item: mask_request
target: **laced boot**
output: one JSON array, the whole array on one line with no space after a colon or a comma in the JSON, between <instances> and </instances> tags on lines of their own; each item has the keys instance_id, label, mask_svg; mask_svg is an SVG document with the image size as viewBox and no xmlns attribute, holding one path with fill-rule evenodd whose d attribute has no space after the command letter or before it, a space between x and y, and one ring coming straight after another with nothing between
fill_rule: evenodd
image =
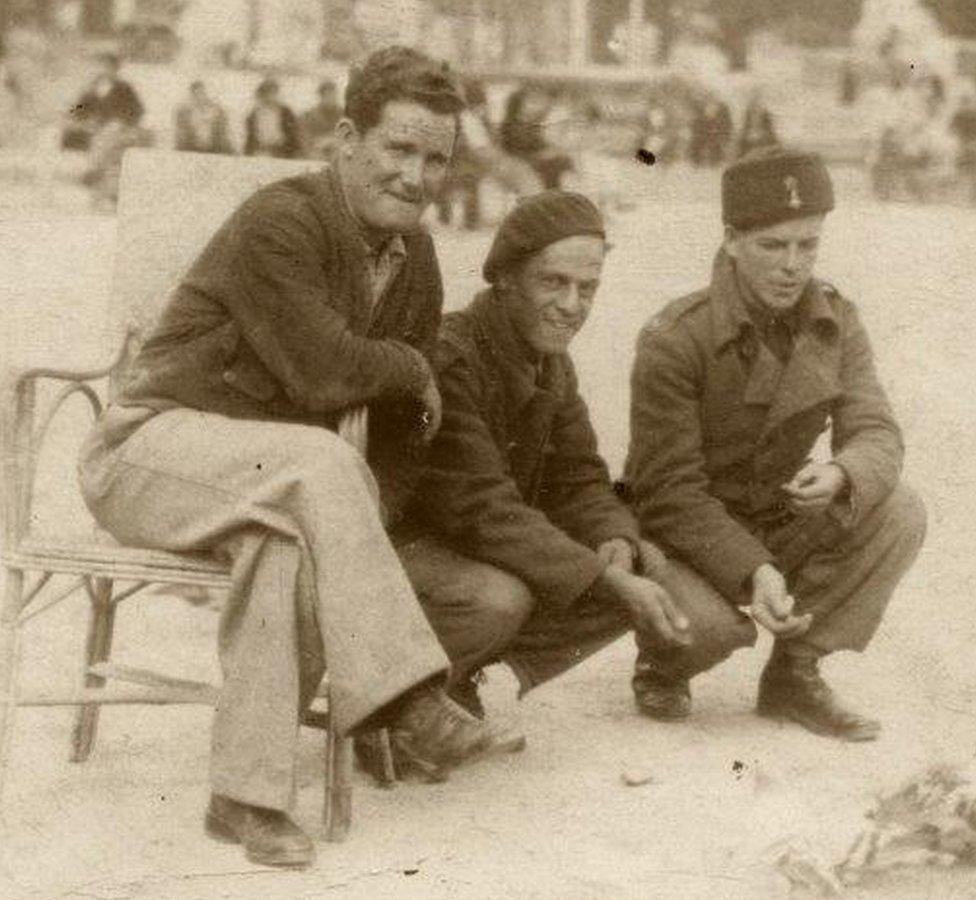
<instances>
[{"instance_id":1,"label":"laced boot","mask_svg":"<svg viewBox=\"0 0 976 900\"><path fill-rule=\"evenodd\" d=\"M814 733L852 742L872 741L878 737L881 729L880 722L848 709L838 699L819 673L819 657L815 652L805 653L777 651L772 655L761 676L757 702L757 712L762 716L793 721Z\"/></svg>"},{"instance_id":2,"label":"laced boot","mask_svg":"<svg viewBox=\"0 0 976 900\"><path fill-rule=\"evenodd\" d=\"M391 728L391 736L400 751L408 751L422 760L439 768L455 766L484 752L491 745L491 734L484 724L448 697L441 688L429 683L412 690L403 700Z\"/></svg>"}]
</instances>

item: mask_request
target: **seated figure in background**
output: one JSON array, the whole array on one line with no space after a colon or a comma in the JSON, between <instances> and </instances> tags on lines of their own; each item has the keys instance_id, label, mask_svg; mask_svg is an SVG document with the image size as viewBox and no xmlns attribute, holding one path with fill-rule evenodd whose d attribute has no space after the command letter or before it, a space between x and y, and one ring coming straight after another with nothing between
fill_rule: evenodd
<instances>
[{"instance_id":1,"label":"seated figure in background","mask_svg":"<svg viewBox=\"0 0 976 900\"><path fill-rule=\"evenodd\" d=\"M337 98L336 84L329 80L323 80L318 87L318 103L300 116L298 123L303 156L312 159L330 159L336 141L335 128L342 115L342 108Z\"/></svg>"},{"instance_id":2,"label":"seated figure in background","mask_svg":"<svg viewBox=\"0 0 976 900\"><path fill-rule=\"evenodd\" d=\"M204 82L197 80L190 85L188 99L177 107L174 116L174 146L176 150L204 153L233 153L229 133L227 115L223 108L209 96Z\"/></svg>"},{"instance_id":3,"label":"seated figure in background","mask_svg":"<svg viewBox=\"0 0 976 900\"><path fill-rule=\"evenodd\" d=\"M255 92L255 104L245 121L245 140L244 151L245 155L271 156L281 158L294 158L300 155L301 145L297 121L292 109L280 100L280 87L277 81L269 78L261 82Z\"/></svg>"}]
</instances>

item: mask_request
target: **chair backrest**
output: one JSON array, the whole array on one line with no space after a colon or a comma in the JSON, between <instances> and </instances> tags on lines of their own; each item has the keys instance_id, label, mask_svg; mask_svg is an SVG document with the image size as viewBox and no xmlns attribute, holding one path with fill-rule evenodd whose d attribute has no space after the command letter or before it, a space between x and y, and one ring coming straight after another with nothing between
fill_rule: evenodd
<instances>
[{"instance_id":1,"label":"chair backrest","mask_svg":"<svg viewBox=\"0 0 976 900\"><path fill-rule=\"evenodd\" d=\"M169 294L214 232L242 201L262 186L285 177L320 169L322 161L300 161L258 157L242 157L132 148L124 157L120 186L115 259L110 316L111 338L117 347L128 341L128 350L120 364L122 370L155 323ZM116 370L115 380L125 372Z\"/></svg>"}]
</instances>

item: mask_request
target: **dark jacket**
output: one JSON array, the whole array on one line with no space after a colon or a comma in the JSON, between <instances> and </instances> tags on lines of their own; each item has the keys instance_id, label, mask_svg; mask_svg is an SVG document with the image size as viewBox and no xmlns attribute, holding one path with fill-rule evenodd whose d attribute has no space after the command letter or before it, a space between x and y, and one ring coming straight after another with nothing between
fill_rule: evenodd
<instances>
[{"instance_id":1,"label":"dark jacket","mask_svg":"<svg viewBox=\"0 0 976 900\"><path fill-rule=\"evenodd\" d=\"M100 126L112 121L118 121L128 125L138 124L144 112L144 107L132 86L122 79L114 79L110 89L104 96L99 96L95 88L91 87L84 92L70 112L72 118L78 121L92 122Z\"/></svg>"},{"instance_id":2,"label":"dark jacket","mask_svg":"<svg viewBox=\"0 0 976 900\"><path fill-rule=\"evenodd\" d=\"M397 506L408 470L405 454L412 458L416 450L416 400L427 378L423 357L431 353L442 307L442 285L432 240L424 231L404 236L407 258L376 307L372 309L363 239L345 204L337 174L327 167L323 172L281 180L257 192L237 209L209 242L171 296L156 327L137 356L119 402L159 409L184 406L239 418L286 421L333 428L344 410L363 404L371 406L370 460L389 505Z\"/></svg>"},{"instance_id":3,"label":"dark jacket","mask_svg":"<svg viewBox=\"0 0 976 900\"><path fill-rule=\"evenodd\" d=\"M731 600L740 602L745 581L758 566L774 559L755 532L763 525L790 516L781 485L790 480L805 462L817 437L831 425L834 460L845 469L851 483L851 498L831 512L847 528L888 496L897 483L904 453L901 434L875 372L870 344L855 307L827 284L812 280L798 307L798 336L785 367L758 337L739 290L732 260L719 252L710 288L674 301L642 329L632 376L631 439L625 476L642 530L697 570Z\"/></svg>"},{"instance_id":4,"label":"dark jacket","mask_svg":"<svg viewBox=\"0 0 976 900\"><path fill-rule=\"evenodd\" d=\"M539 381L501 306L491 291L484 291L467 309L445 317L434 361L445 408L442 427L431 448L427 467L414 499L412 520L465 555L494 565L523 579L540 602L566 608L586 591L604 568L593 550L613 536L637 541L637 527L632 515L614 494L604 461L598 456L596 440L569 356L546 356Z\"/></svg>"},{"instance_id":5,"label":"dark jacket","mask_svg":"<svg viewBox=\"0 0 976 900\"><path fill-rule=\"evenodd\" d=\"M228 154L234 153L230 138L227 117L223 109L216 103L209 103L212 118L210 124L210 133L208 139L201 141L193 125L194 108L190 103L179 105L174 116L174 146L176 150L194 152Z\"/></svg>"},{"instance_id":6,"label":"dark jacket","mask_svg":"<svg viewBox=\"0 0 976 900\"><path fill-rule=\"evenodd\" d=\"M245 134L244 155L267 155L280 158L298 158L301 154L302 146L297 118L292 110L284 104L279 104L278 109L280 126L282 138L278 144L272 147L265 147L260 144L257 128L257 110L251 110L245 121Z\"/></svg>"}]
</instances>

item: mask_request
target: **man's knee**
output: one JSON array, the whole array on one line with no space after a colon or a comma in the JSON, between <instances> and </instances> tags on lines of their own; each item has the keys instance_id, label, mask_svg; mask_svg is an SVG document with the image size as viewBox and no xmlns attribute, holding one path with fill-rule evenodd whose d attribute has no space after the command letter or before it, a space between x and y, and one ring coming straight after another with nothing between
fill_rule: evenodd
<instances>
[{"instance_id":1,"label":"man's knee","mask_svg":"<svg viewBox=\"0 0 976 900\"><path fill-rule=\"evenodd\" d=\"M916 550L922 546L927 529L927 512L923 501L917 492L901 482L883 504L880 513L883 519L881 527L894 537L897 541Z\"/></svg>"},{"instance_id":2,"label":"man's knee","mask_svg":"<svg viewBox=\"0 0 976 900\"><path fill-rule=\"evenodd\" d=\"M346 485L363 482L370 491L375 491L375 480L366 460L356 447L328 429L308 426L296 426L294 430L283 436L289 466L299 480L309 482L319 488L325 488L331 484Z\"/></svg>"},{"instance_id":3,"label":"man's knee","mask_svg":"<svg viewBox=\"0 0 976 900\"><path fill-rule=\"evenodd\" d=\"M754 645L757 638L757 630L752 620L732 605L710 584L697 573L680 563L672 560L669 564L670 577L668 587L675 601L689 620L692 643L687 652L689 661L697 671L709 668L727 657L737 649Z\"/></svg>"},{"instance_id":4,"label":"man's knee","mask_svg":"<svg viewBox=\"0 0 976 900\"><path fill-rule=\"evenodd\" d=\"M468 603L471 613L477 620L477 627L484 636L486 643L501 644L507 643L520 631L531 614L535 602L532 593L524 582L515 576L493 566L479 566L477 577L470 586Z\"/></svg>"}]
</instances>

